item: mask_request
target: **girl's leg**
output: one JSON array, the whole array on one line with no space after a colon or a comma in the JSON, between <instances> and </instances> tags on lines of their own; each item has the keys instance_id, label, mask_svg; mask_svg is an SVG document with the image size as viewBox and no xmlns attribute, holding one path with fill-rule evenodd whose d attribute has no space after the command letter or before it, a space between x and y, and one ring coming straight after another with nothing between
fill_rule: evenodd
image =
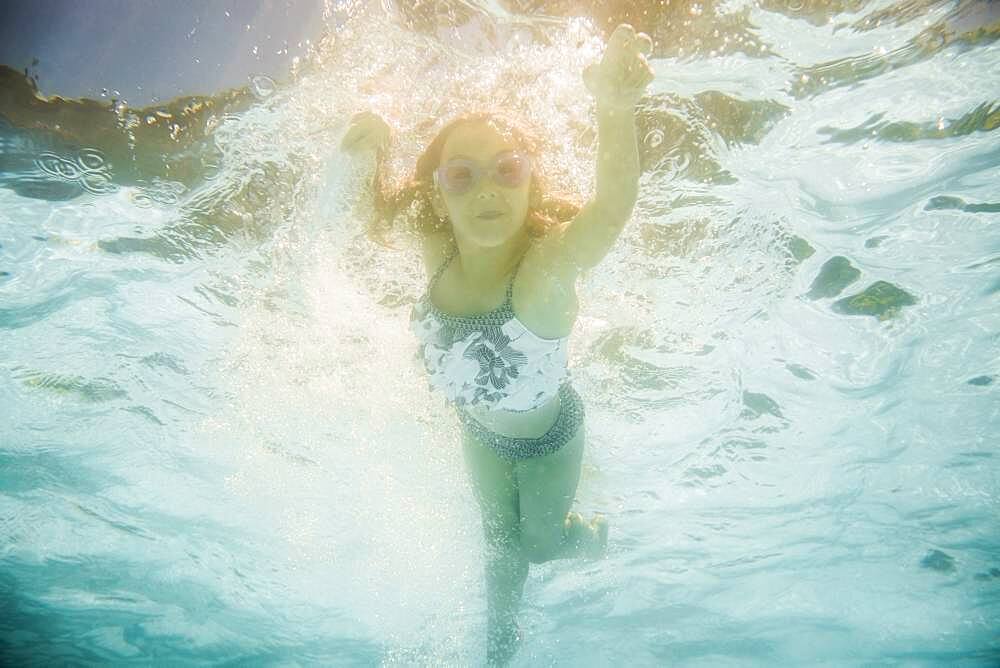
<instances>
[{"instance_id":1,"label":"girl's leg","mask_svg":"<svg viewBox=\"0 0 1000 668\"><path fill-rule=\"evenodd\" d=\"M518 492L512 464L499 458L491 449L466 433L463 438L463 449L466 463L481 511L486 544L486 581L488 612L488 664L502 664L516 651L517 639L516 613L522 597L529 566L520 546Z\"/></svg>"},{"instance_id":2,"label":"girl's leg","mask_svg":"<svg viewBox=\"0 0 1000 668\"><path fill-rule=\"evenodd\" d=\"M514 465L519 494L520 528L521 545L525 555L531 563L541 563L554 559L598 554L606 542L607 525L603 518L598 518L593 525L584 524L578 514L568 512L574 500L580 474L585 435L582 425L575 435L558 450L547 455L520 460Z\"/></svg>"}]
</instances>

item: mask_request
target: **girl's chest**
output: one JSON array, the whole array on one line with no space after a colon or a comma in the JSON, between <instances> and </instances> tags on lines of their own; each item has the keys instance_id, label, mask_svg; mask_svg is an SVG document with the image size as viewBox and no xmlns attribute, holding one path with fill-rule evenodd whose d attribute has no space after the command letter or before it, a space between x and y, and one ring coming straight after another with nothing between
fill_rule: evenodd
<instances>
[{"instance_id":1,"label":"girl's chest","mask_svg":"<svg viewBox=\"0 0 1000 668\"><path fill-rule=\"evenodd\" d=\"M513 282L511 304L514 315L527 329L541 338L554 339L567 336L571 330L578 314L578 301L575 289L575 281L563 280L549 272L544 272L530 256L525 258ZM430 294L431 301L439 309L449 314L472 315L493 312L505 304L507 284L497 286L490 290L470 290L455 273L445 271Z\"/></svg>"}]
</instances>

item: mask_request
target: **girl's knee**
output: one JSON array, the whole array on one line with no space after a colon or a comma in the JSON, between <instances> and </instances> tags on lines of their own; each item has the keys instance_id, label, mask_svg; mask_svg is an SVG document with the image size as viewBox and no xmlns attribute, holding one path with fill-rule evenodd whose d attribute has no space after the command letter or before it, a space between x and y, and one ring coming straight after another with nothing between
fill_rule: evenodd
<instances>
[{"instance_id":1,"label":"girl's knee","mask_svg":"<svg viewBox=\"0 0 1000 668\"><path fill-rule=\"evenodd\" d=\"M521 549L524 556L530 563L538 564L553 560L558 557L563 543L563 535L561 527L559 531L547 531L543 533L536 531L521 531Z\"/></svg>"}]
</instances>

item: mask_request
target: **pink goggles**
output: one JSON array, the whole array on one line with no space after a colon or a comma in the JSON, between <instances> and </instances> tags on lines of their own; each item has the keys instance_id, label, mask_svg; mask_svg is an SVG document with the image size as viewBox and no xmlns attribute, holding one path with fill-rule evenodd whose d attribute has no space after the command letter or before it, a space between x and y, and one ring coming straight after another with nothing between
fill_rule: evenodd
<instances>
[{"instance_id":1,"label":"pink goggles","mask_svg":"<svg viewBox=\"0 0 1000 668\"><path fill-rule=\"evenodd\" d=\"M515 151L507 151L496 154L489 168L484 169L474 160L463 158L454 158L438 167L434 172L434 181L446 192L456 195L466 192L479 183L485 173L491 176L494 182L502 187L515 188L524 183L531 174L531 166L528 156Z\"/></svg>"}]
</instances>

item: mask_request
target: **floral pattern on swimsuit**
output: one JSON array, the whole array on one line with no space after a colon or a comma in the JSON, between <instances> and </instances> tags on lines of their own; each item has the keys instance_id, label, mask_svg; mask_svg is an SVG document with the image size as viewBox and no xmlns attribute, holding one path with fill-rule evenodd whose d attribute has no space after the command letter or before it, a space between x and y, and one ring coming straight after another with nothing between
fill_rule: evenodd
<instances>
[{"instance_id":1,"label":"floral pattern on swimsuit","mask_svg":"<svg viewBox=\"0 0 1000 668\"><path fill-rule=\"evenodd\" d=\"M490 327L483 330L476 341L465 350L463 357L476 361L479 365L479 372L474 379L480 387L476 389L479 397L488 401L497 401L504 396L500 393L490 394L487 389L487 385L497 390L501 390L518 377L518 370L527 363L526 355L510 346L510 339L497 327Z\"/></svg>"},{"instance_id":2,"label":"floral pattern on swimsuit","mask_svg":"<svg viewBox=\"0 0 1000 668\"><path fill-rule=\"evenodd\" d=\"M448 399L459 406L485 405L494 410L526 411L537 407L556 395L560 386L568 379L566 338L544 340L528 330L505 304L491 313L474 316L455 316L437 311L426 295L414 307L411 317L411 328L422 343L422 355L432 388L443 392Z\"/></svg>"}]
</instances>

